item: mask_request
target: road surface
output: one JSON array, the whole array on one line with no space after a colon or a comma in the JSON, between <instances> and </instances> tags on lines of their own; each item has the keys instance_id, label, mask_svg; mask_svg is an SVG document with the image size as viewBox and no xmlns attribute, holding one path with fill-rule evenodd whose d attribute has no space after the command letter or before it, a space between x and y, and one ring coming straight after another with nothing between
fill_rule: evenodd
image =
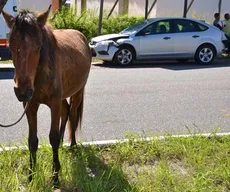
<instances>
[{"instance_id":1,"label":"road surface","mask_svg":"<svg viewBox=\"0 0 230 192\"><path fill-rule=\"evenodd\" d=\"M173 63L157 63L141 65L134 65L133 67L123 68L115 66L109 66L93 65L86 88L83 126L81 135L79 138L83 141L117 139L125 137L126 132L141 133L148 135L183 134L198 132L230 132L230 63L223 61L216 61L212 66L202 66L192 63L183 64ZM18 102L14 94L13 89L12 71L0 72L0 123L5 124L15 121L21 114L23 110L21 103ZM27 142L28 129L25 117L19 124L10 128L0 128L0 143L6 144ZM50 113L47 107L42 105L39 109L38 118L38 134L40 139L48 140L48 136L50 124Z\"/></svg>"}]
</instances>

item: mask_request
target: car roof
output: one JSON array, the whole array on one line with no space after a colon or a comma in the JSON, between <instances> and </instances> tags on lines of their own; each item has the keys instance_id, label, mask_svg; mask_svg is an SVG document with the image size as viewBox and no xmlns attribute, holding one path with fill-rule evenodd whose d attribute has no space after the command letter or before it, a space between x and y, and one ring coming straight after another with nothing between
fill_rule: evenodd
<instances>
[{"instance_id":1,"label":"car roof","mask_svg":"<svg viewBox=\"0 0 230 192\"><path fill-rule=\"evenodd\" d=\"M212 31L214 28L214 30L218 30L218 28L211 25L207 23L203 20L199 20L191 18L175 17L161 17L157 18L149 18L145 20L146 24L146 25L141 28L134 33L132 34L134 35L136 34L145 27L146 27L146 26L158 21L169 20L174 20L178 19L192 21L199 23L203 25L204 25L210 29L211 27Z\"/></svg>"},{"instance_id":2,"label":"car roof","mask_svg":"<svg viewBox=\"0 0 230 192\"><path fill-rule=\"evenodd\" d=\"M161 17L157 18L149 18L144 21L152 22L162 20L168 20L166 19L171 20L177 19L190 20L200 22L206 22L204 20L200 20L191 18L175 17Z\"/></svg>"},{"instance_id":3,"label":"car roof","mask_svg":"<svg viewBox=\"0 0 230 192\"><path fill-rule=\"evenodd\" d=\"M205 26L210 26L209 24L204 21L206 20L201 20L190 18L176 17L161 17L157 18L149 18L144 21L148 21L146 22L150 23L163 20L174 20L179 19L193 21L203 24L207 25Z\"/></svg>"}]
</instances>

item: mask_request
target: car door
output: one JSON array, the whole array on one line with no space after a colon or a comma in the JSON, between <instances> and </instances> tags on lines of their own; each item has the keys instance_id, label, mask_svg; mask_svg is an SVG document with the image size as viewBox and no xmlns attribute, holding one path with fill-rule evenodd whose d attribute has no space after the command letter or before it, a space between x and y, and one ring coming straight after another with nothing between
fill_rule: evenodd
<instances>
[{"instance_id":1,"label":"car door","mask_svg":"<svg viewBox=\"0 0 230 192\"><path fill-rule=\"evenodd\" d=\"M194 56L196 50L199 44L200 39L201 39L204 32L203 31L207 29L207 27L196 22L191 20L181 19L175 19L174 21L173 19L175 34L174 33L174 38L173 55L176 57L189 57Z\"/></svg>"},{"instance_id":2,"label":"car door","mask_svg":"<svg viewBox=\"0 0 230 192\"><path fill-rule=\"evenodd\" d=\"M171 56L173 52L173 42L174 40L171 32L172 30L172 24L170 20L159 20L161 21L156 21L143 29L137 35L139 38L140 45L139 48L139 55L140 59L141 59L162 58Z\"/></svg>"}]
</instances>

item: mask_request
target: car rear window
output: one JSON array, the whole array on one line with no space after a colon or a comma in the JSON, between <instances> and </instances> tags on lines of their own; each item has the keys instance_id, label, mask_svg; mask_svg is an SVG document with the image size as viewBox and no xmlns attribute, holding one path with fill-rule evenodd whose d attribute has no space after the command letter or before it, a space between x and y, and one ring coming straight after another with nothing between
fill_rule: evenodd
<instances>
[{"instance_id":1,"label":"car rear window","mask_svg":"<svg viewBox=\"0 0 230 192\"><path fill-rule=\"evenodd\" d=\"M204 31L208 29L208 27L204 25L197 23L197 24L200 29L200 31Z\"/></svg>"},{"instance_id":2,"label":"car rear window","mask_svg":"<svg viewBox=\"0 0 230 192\"><path fill-rule=\"evenodd\" d=\"M175 28L176 32L191 32L204 31L208 29L208 27L204 25L191 20L177 19L173 22L175 23Z\"/></svg>"}]
</instances>

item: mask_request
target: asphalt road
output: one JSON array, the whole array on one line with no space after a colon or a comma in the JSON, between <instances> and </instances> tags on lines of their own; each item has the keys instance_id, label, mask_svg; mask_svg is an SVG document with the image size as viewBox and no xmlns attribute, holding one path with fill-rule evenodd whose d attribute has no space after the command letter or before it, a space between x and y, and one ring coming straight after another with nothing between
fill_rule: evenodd
<instances>
[{"instance_id":1,"label":"asphalt road","mask_svg":"<svg viewBox=\"0 0 230 192\"><path fill-rule=\"evenodd\" d=\"M86 88L85 106L82 132L80 140L84 141L113 139L124 138L126 132L141 133L158 135L173 134L186 134L189 132L230 132L230 62L222 61L216 61L212 66L202 66L192 63L183 64L173 63L157 63L141 65L134 65L133 67L123 68L115 66L109 66L93 65ZM21 103L18 102L14 94L13 89L12 71L2 71L0 74L0 124L6 124L16 120L21 114L23 110ZM11 128L0 128L0 143L10 144L9 143L27 142L28 129L25 117L19 124ZM38 119L38 132L39 138L48 139L50 123L50 114L49 110L46 106L42 105L39 110Z\"/></svg>"}]
</instances>

